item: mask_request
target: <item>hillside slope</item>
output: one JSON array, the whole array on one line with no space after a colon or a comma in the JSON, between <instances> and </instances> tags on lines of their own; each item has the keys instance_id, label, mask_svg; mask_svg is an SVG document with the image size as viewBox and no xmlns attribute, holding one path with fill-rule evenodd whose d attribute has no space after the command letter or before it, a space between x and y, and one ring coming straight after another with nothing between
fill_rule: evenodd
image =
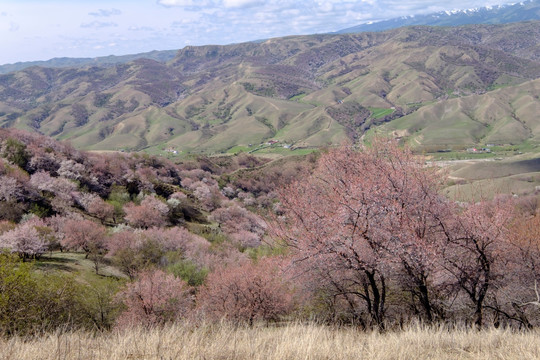
<instances>
[{"instance_id":1,"label":"hillside slope","mask_svg":"<svg viewBox=\"0 0 540 360\"><path fill-rule=\"evenodd\" d=\"M487 93L454 98L424 106L413 113L384 125L383 129L393 133L397 136L405 136L410 138L412 144L455 146L473 144L501 144L508 143L517 144L528 141L536 144L540 143L540 123L537 118L540 113L540 78L514 86L501 88Z\"/></svg>"},{"instance_id":2,"label":"hillside slope","mask_svg":"<svg viewBox=\"0 0 540 360\"><path fill-rule=\"evenodd\" d=\"M426 121L439 128L456 130L460 138L455 140L452 132L430 138L430 132L424 132L421 144L445 143L476 144L486 140L508 143L538 140L540 127L535 112L538 96L536 79L540 78L540 27L538 21L504 25L481 25L453 28L412 27L377 33L302 36L273 39L260 43L247 43L224 46L187 47L179 51L174 59L166 64L147 59L112 66L57 69L35 67L0 76L0 126L28 129L69 141L78 148L108 150L124 149L156 151L161 150L210 153L257 149L271 139L291 147L316 147L358 138L375 125L387 123L390 131L406 127L409 136L416 125L427 129ZM455 110L456 116L436 117L457 104L468 111L475 109L474 120L482 124L491 124L498 129L461 136L461 110ZM496 112L487 103L476 106L476 101L490 101L498 104L502 111ZM523 131L516 133L515 126L514 121L522 124Z\"/></svg>"}]
</instances>

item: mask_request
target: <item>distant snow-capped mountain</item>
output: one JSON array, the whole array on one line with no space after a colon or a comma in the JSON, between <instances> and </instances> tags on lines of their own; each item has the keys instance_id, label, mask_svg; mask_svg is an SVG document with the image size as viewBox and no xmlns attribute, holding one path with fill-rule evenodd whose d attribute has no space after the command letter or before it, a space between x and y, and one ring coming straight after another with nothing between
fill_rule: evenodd
<instances>
[{"instance_id":1,"label":"distant snow-capped mountain","mask_svg":"<svg viewBox=\"0 0 540 360\"><path fill-rule=\"evenodd\" d=\"M534 20L540 20L540 0L529 0L509 5L504 5L490 6L479 8L445 11L424 15L417 15L400 17L376 22L367 23L337 31L336 33L350 33L374 31L382 31L405 26L420 25L443 26L457 26L469 24L500 24L523 21Z\"/></svg>"}]
</instances>

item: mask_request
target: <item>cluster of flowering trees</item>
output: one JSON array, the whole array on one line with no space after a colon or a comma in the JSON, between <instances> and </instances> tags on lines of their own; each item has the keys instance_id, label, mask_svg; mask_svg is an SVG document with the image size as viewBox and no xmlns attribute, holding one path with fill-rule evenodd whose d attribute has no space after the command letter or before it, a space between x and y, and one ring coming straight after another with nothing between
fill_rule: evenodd
<instances>
[{"instance_id":1,"label":"cluster of flowering trees","mask_svg":"<svg viewBox=\"0 0 540 360\"><path fill-rule=\"evenodd\" d=\"M531 327L540 323L538 288L540 276L540 220L536 201L502 196L472 204L456 203L440 195L444 176L392 141L375 140L372 145L359 150L345 147L329 151L303 165L279 166L280 188L270 186L275 174L266 176L250 171L243 180L237 171L242 162L250 166L260 164L246 156L236 160L221 160L236 171L234 180L216 165L220 160L176 165L144 155L90 155L37 135L0 129L0 248L17 254L25 261L41 257L48 251L78 251L91 261L97 274L105 262L121 271L125 283L117 294L114 286L81 290L74 281L70 288L75 299L96 297L96 306L104 319L118 309L117 326L154 326L190 317L198 319L226 319L236 322L272 321L293 316L319 317L331 321L349 321L368 327L383 327L416 319L424 322L463 321L479 326L509 324ZM11 283L7 270L0 273L0 288L19 292L12 298L22 298L23 289L1 285ZM3 307L0 300L0 321L10 322L9 313L18 314L25 310ZM26 268L11 258L1 258L7 266ZM112 319L105 321L91 320L94 326L110 326ZM40 282L26 273L29 285ZM271 219L264 222L263 213Z\"/></svg>"},{"instance_id":2,"label":"cluster of flowering trees","mask_svg":"<svg viewBox=\"0 0 540 360\"><path fill-rule=\"evenodd\" d=\"M291 249L292 260L297 272L305 275L305 289L314 293L324 293L332 311L345 313L348 318L365 325L383 327L389 322L397 322L412 316L428 322L442 320L471 321L477 326L483 326L487 312L494 324L503 321L530 324L527 316L537 319L537 315L515 305L524 301L523 295L509 298L508 288L517 285L531 297L530 279L539 276L534 270L540 263L537 245L540 238L522 245L511 228L518 217L512 199L503 197L474 204L457 204L440 196L441 183L439 173L427 167L409 151L401 149L393 141L376 140L372 146L359 151L346 148L330 151L322 156L313 175L288 187L281 194L283 215L274 225L274 231Z\"/></svg>"},{"instance_id":3,"label":"cluster of flowering trees","mask_svg":"<svg viewBox=\"0 0 540 360\"><path fill-rule=\"evenodd\" d=\"M82 252L93 262L96 275L105 263L117 267L126 277L127 285L115 296L111 296L112 286L100 290L78 289L86 293L76 295L77 299L95 297L99 313L112 312L114 302L122 305L123 310L117 319L118 325L125 326L139 321L145 325L161 324L201 311L205 296L214 296L199 289L212 284L215 271L233 280L239 271L249 280L249 271L259 271L260 266L252 263L244 249L255 248L261 243L266 227L261 217L244 209L241 202L235 202L236 192L225 196L206 163L200 163L204 170L192 165L178 166L159 159L137 154L87 154L45 137L16 130L0 130L0 219L0 251L18 254L23 261L38 259L49 251L69 251ZM251 319L275 318L276 312L268 311L273 305L265 305L264 309L249 311ZM237 286L235 291L246 291L251 285L247 280L243 285ZM251 298L243 301L242 311L257 299ZM108 321L91 320L100 328ZM241 165L239 160L229 165L236 170ZM187 229L189 223L199 235ZM238 320L245 318L240 315L231 317ZM10 278L0 278L0 285ZM5 312L21 314L21 310ZM273 272L264 270L265 277Z\"/></svg>"},{"instance_id":4,"label":"cluster of flowering trees","mask_svg":"<svg viewBox=\"0 0 540 360\"><path fill-rule=\"evenodd\" d=\"M22 257L26 259L38 257L48 250L47 234L43 234L38 231L39 225L27 222L5 232L0 237L0 243L2 247L9 248L14 252L18 253Z\"/></svg>"}]
</instances>

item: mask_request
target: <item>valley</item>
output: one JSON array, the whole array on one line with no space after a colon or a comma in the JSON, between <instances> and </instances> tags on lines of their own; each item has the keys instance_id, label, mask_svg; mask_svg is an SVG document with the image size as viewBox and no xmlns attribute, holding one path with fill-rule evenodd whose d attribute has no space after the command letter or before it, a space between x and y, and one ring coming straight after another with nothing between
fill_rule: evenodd
<instances>
[{"instance_id":1,"label":"valley","mask_svg":"<svg viewBox=\"0 0 540 360\"><path fill-rule=\"evenodd\" d=\"M92 58L65 58L0 66L0 357L8 359L56 358L227 358L381 358L455 358L530 357L538 354L540 245L540 20L509 22L537 8L537 0L495 8L382 21L370 32L354 32L354 27L336 33L290 36L224 45L186 46L178 50ZM123 9L101 9L83 16L121 18ZM219 3L227 12L240 12L236 5L260 6L259 2ZM426 21L443 25L451 17L461 26L424 26ZM490 24L460 24L474 16ZM95 22L84 26L115 27L113 22ZM174 0L157 9L172 12ZM402 21L412 26L392 28Z\"/></svg>"}]
</instances>

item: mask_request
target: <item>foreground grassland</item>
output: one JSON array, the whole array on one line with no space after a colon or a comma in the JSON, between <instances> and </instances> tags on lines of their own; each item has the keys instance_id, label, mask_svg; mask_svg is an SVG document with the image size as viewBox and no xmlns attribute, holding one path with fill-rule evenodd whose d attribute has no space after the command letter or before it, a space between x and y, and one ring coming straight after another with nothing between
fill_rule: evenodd
<instances>
[{"instance_id":1,"label":"foreground grassland","mask_svg":"<svg viewBox=\"0 0 540 360\"><path fill-rule=\"evenodd\" d=\"M177 325L163 329L145 330L139 329L94 335L84 332L44 335L34 339L13 338L8 340L0 340L0 358L6 360L49 359L237 359L449 359L540 359L540 335L539 331L527 332L516 332L493 329L484 331L432 329L415 327L403 331L381 334L374 332L365 332L349 328L336 328L314 325L291 324L284 327L266 327L244 328L220 324L203 326Z\"/></svg>"}]
</instances>

